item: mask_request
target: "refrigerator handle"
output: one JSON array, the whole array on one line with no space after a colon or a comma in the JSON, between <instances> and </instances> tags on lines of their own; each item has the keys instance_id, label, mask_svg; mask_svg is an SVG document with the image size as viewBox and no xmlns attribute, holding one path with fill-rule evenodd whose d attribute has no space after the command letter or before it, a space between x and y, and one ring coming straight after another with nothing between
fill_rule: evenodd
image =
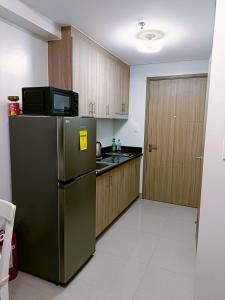
<instances>
[{"instance_id":1,"label":"refrigerator handle","mask_svg":"<svg viewBox=\"0 0 225 300\"><path fill-rule=\"evenodd\" d=\"M75 178L76 179L73 179L66 183L62 181L59 181L59 188L63 189L67 189L71 187L74 184L85 177L93 173L97 173L96 172L94 169L93 171L86 173L80 176Z\"/></svg>"}]
</instances>

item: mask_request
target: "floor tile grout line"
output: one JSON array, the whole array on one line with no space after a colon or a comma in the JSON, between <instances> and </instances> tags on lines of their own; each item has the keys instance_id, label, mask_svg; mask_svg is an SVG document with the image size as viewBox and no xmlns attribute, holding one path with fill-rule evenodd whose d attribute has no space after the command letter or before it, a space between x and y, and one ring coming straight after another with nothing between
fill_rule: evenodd
<instances>
[{"instance_id":1,"label":"floor tile grout line","mask_svg":"<svg viewBox=\"0 0 225 300\"><path fill-rule=\"evenodd\" d=\"M152 268L153 267L163 270L164 270L175 275L178 275L183 276L183 277L188 279L193 278L193 276L189 274L185 273L172 270L168 268L157 265L155 265L151 263L149 264L148 265L149 268L152 264Z\"/></svg>"},{"instance_id":2,"label":"floor tile grout line","mask_svg":"<svg viewBox=\"0 0 225 300\"><path fill-rule=\"evenodd\" d=\"M158 245L156 245L154 251L153 249L153 253L152 253L150 258L149 259L148 263L146 263L145 270L143 273L143 274L140 279L136 289L135 290L133 295L132 300L134 300L135 294L136 296L136 293L141 285L141 283L142 283L148 267L149 265L151 260L152 260L154 253L156 250L158 246ZM159 244L159 240L156 242Z\"/></svg>"}]
</instances>

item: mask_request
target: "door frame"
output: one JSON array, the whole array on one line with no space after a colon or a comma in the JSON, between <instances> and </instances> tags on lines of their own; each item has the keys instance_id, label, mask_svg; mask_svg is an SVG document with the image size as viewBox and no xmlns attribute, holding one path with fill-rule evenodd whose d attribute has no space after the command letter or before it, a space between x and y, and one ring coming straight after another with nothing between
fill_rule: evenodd
<instances>
[{"instance_id":1,"label":"door frame","mask_svg":"<svg viewBox=\"0 0 225 300\"><path fill-rule=\"evenodd\" d=\"M208 94L209 86L208 73L196 73L198 74L193 74L175 75L161 76L151 77L147 77L146 82L146 90L145 111L145 117L144 138L144 145L143 158L142 187L142 195L146 194L145 193L145 176L146 156L147 147L148 142L148 138L146 133L149 127L149 107L151 99L150 98L150 82L152 81L167 80L186 79L207 77L207 87L205 104L204 125L203 141L205 142L206 121L207 117L208 105ZM203 149L203 157L204 155L204 147Z\"/></svg>"}]
</instances>

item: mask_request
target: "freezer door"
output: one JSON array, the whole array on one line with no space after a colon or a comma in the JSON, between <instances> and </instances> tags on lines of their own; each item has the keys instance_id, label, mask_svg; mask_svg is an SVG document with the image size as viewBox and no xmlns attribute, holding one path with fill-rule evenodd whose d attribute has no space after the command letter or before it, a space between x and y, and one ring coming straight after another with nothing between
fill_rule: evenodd
<instances>
[{"instance_id":1,"label":"freezer door","mask_svg":"<svg viewBox=\"0 0 225 300\"><path fill-rule=\"evenodd\" d=\"M92 172L77 178L74 182L60 187L60 262L60 280L63 285L68 282L93 254L95 250L95 224L96 202L96 176L95 172Z\"/></svg>"},{"instance_id":2,"label":"freezer door","mask_svg":"<svg viewBox=\"0 0 225 300\"><path fill-rule=\"evenodd\" d=\"M95 169L96 151L96 120L93 118L78 118L80 117L66 118L58 118L58 144L59 176L59 180L64 182L72 179L81 175L89 172ZM87 142L87 146L82 148L82 138L83 142ZM86 137L82 135L85 133Z\"/></svg>"}]
</instances>

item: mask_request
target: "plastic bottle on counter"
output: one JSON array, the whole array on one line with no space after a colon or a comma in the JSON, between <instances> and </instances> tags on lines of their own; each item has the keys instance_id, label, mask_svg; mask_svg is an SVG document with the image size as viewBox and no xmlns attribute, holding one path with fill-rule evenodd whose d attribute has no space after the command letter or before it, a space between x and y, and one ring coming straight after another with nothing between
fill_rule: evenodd
<instances>
[{"instance_id":1,"label":"plastic bottle on counter","mask_svg":"<svg viewBox=\"0 0 225 300\"><path fill-rule=\"evenodd\" d=\"M117 144L117 151L120 152L121 152L122 148L121 146L121 142L120 139L118 139Z\"/></svg>"},{"instance_id":2,"label":"plastic bottle on counter","mask_svg":"<svg viewBox=\"0 0 225 300\"><path fill-rule=\"evenodd\" d=\"M8 105L8 108L9 116L16 116L20 114L19 96L8 96L8 100L10 101Z\"/></svg>"},{"instance_id":3,"label":"plastic bottle on counter","mask_svg":"<svg viewBox=\"0 0 225 300\"><path fill-rule=\"evenodd\" d=\"M115 153L116 151L116 147L117 149L116 145L115 138L113 138L112 143L112 152Z\"/></svg>"}]
</instances>

